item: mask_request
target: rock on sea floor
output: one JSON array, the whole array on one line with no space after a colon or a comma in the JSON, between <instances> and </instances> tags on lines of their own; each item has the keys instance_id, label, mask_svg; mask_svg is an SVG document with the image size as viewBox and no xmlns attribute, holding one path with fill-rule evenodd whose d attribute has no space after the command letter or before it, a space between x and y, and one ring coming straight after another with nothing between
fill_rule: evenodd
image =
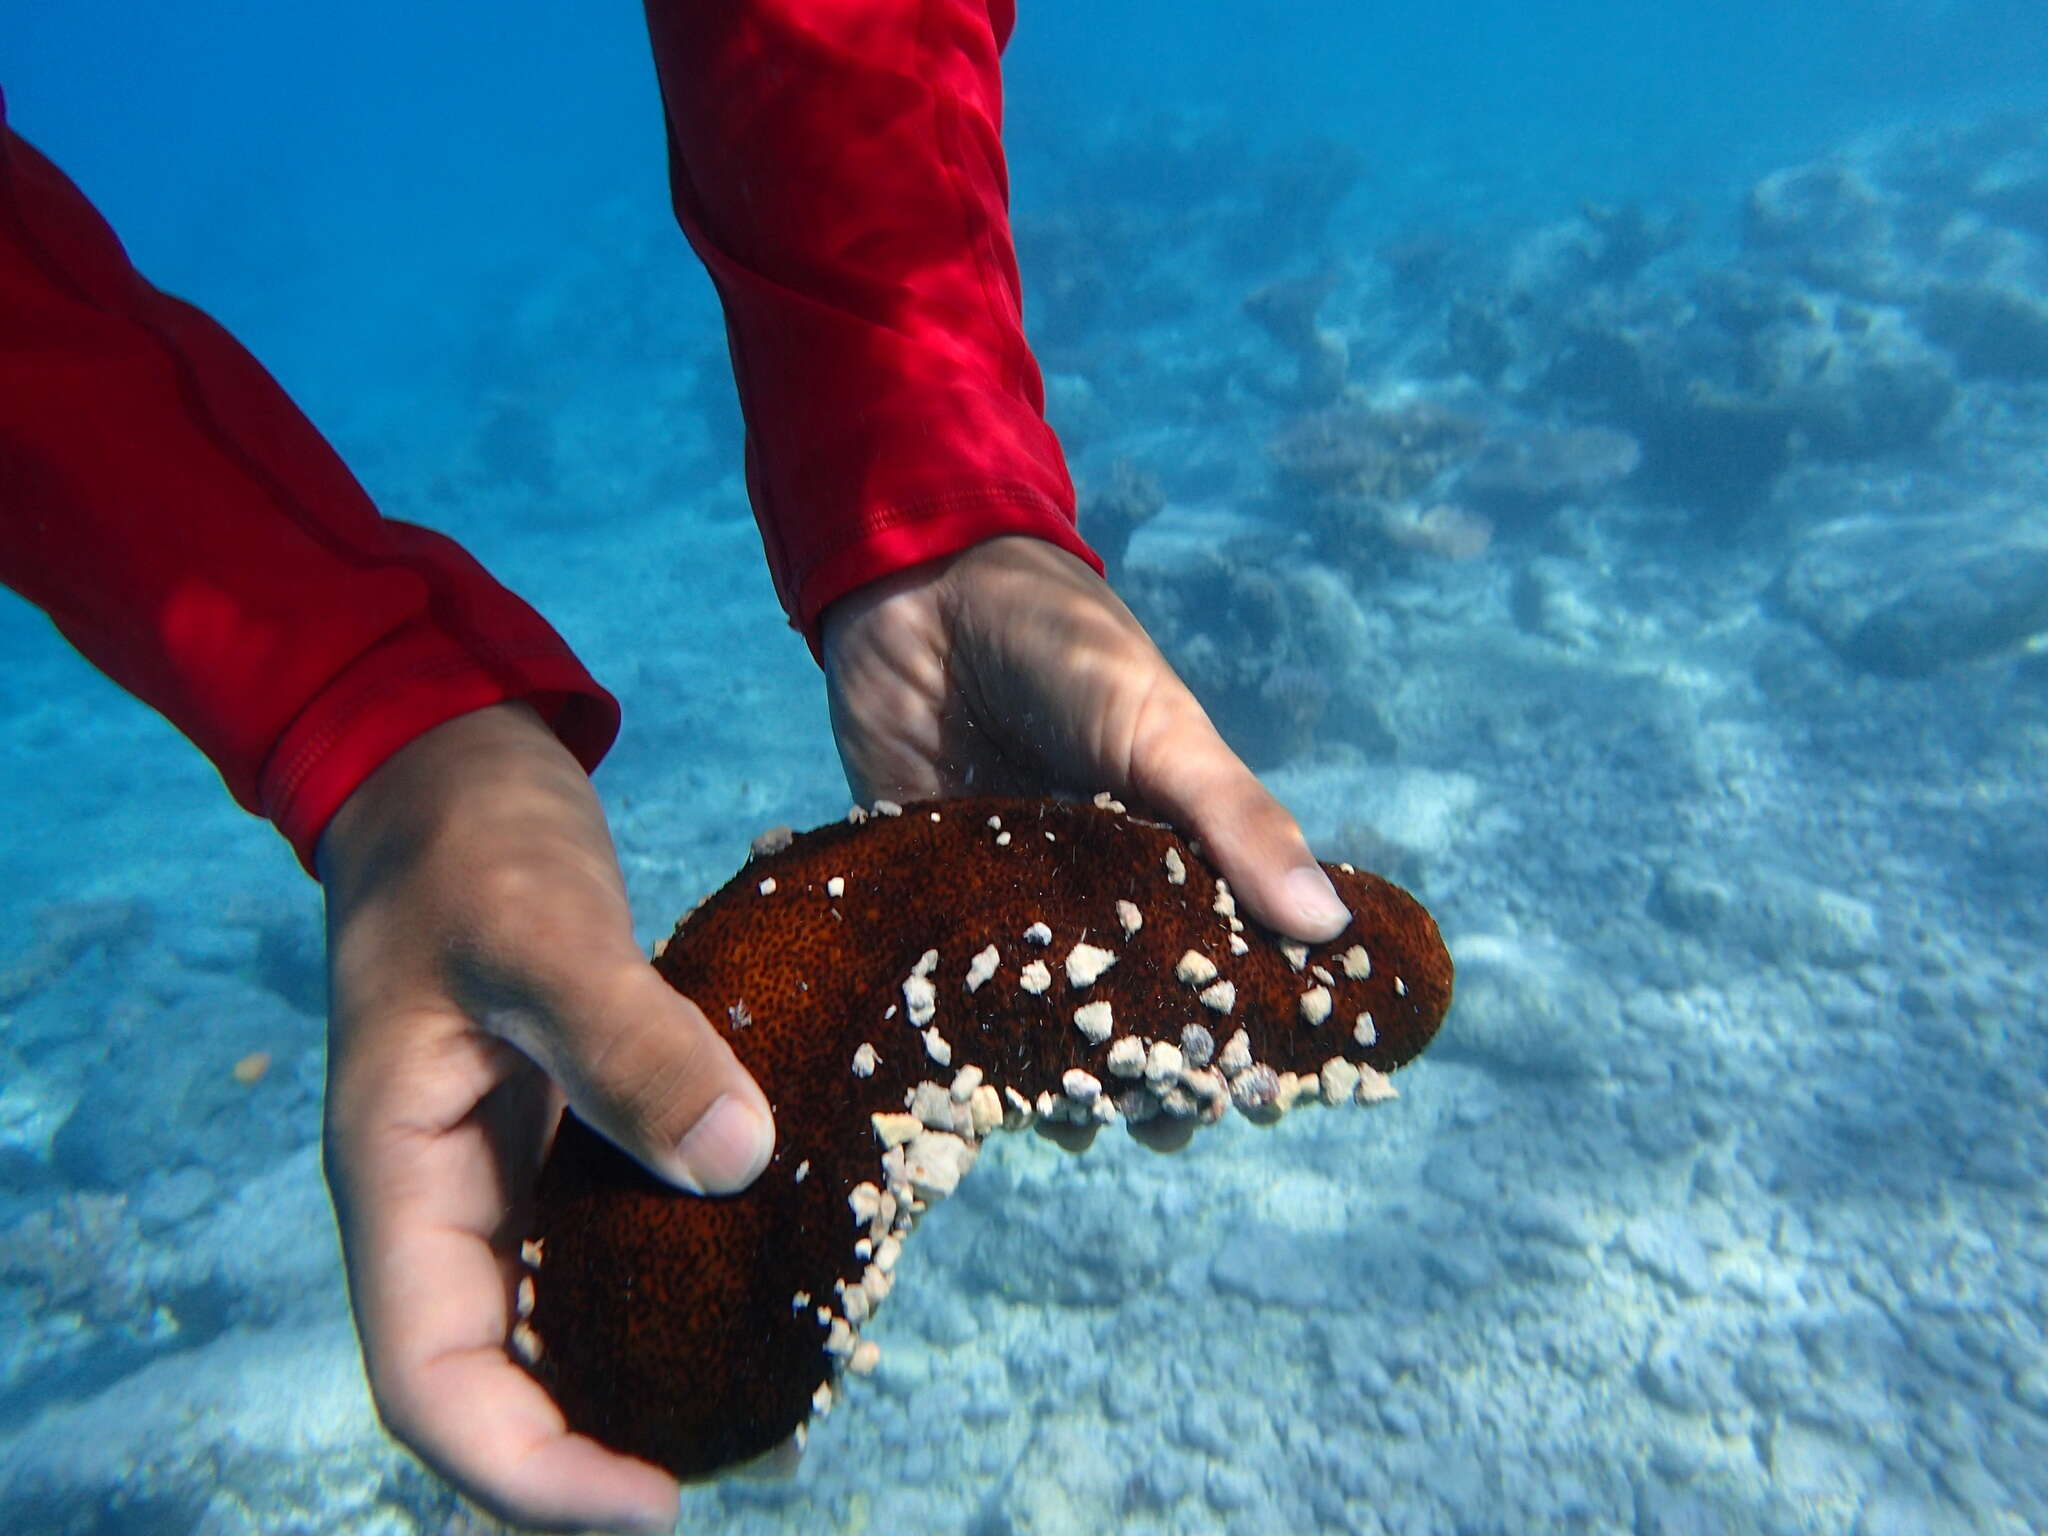
<instances>
[{"instance_id":1,"label":"rock on sea floor","mask_svg":"<svg viewBox=\"0 0 2048 1536\"><path fill-rule=\"evenodd\" d=\"M15 1529L55 1533L161 1530L232 1536L297 1529L397 1536L418 1529L419 1513L439 1499L428 1477L389 1443L371 1411L353 1336L344 1319L299 1327L229 1332L200 1348L159 1359L89 1401L48 1411L35 1424L0 1440L0 1501Z\"/></svg>"}]
</instances>

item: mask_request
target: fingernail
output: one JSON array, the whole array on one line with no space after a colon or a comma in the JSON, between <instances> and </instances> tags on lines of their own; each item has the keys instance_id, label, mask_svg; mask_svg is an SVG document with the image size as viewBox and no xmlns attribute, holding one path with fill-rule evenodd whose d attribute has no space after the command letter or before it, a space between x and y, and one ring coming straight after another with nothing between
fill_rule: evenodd
<instances>
[{"instance_id":1,"label":"fingernail","mask_svg":"<svg viewBox=\"0 0 2048 1536\"><path fill-rule=\"evenodd\" d=\"M1297 914L1303 936L1334 937L1349 921L1351 916L1323 869L1313 865L1305 865L1290 871L1284 881L1284 889Z\"/></svg>"},{"instance_id":2,"label":"fingernail","mask_svg":"<svg viewBox=\"0 0 2048 1536\"><path fill-rule=\"evenodd\" d=\"M752 1183L766 1167L774 1150L773 1122L754 1105L731 1094L721 1095L683 1138L678 1149L686 1185L699 1194L735 1194Z\"/></svg>"}]
</instances>

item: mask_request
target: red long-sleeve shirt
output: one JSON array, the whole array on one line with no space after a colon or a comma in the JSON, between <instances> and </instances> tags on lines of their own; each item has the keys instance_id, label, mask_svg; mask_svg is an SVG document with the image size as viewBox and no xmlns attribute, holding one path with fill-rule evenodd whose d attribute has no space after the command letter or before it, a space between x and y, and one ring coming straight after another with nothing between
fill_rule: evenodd
<instances>
[{"instance_id":1,"label":"red long-sleeve shirt","mask_svg":"<svg viewBox=\"0 0 2048 1536\"><path fill-rule=\"evenodd\" d=\"M205 314L147 284L84 195L8 126L0 97L0 579L39 606L90 661L168 718L209 755L239 803L273 820L306 864L329 817L375 766L432 725L497 701L530 700L588 768L615 737L619 709L543 619L446 537L381 516L331 448L254 359ZM1005 532L1045 537L1094 562L1073 528L1073 495L1022 330L1000 142L999 52L1014 19L1003 0L647 0L669 131L675 210L720 291L748 430L747 477L776 587L791 620L814 643L825 606L860 584Z\"/></svg>"}]
</instances>

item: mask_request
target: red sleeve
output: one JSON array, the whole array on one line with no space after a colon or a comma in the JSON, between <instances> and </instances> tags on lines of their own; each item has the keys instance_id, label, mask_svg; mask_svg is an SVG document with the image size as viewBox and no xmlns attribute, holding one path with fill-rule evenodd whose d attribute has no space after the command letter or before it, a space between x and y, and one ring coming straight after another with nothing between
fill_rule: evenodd
<instances>
[{"instance_id":1,"label":"red sleeve","mask_svg":"<svg viewBox=\"0 0 2048 1536\"><path fill-rule=\"evenodd\" d=\"M1057 440L1044 419L1042 380L1024 338L1001 141L1000 49L1014 23L1014 0L646 0L667 121L674 207L721 294L746 424L748 483L779 595L794 624L816 645L819 614L833 599L873 579L1004 533L1033 534L1102 567L1074 530L1074 494Z\"/></svg>"},{"instance_id":2,"label":"red sleeve","mask_svg":"<svg viewBox=\"0 0 2048 1536\"><path fill-rule=\"evenodd\" d=\"M382 517L336 455L255 360L204 314L148 285L78 188L8 128L0 99L0 579L44 610L84 656L183 730L214 762L238 802L274 821L306 865L330 816L369 773L408 740L452 717L509 698L533 701L587 768L596 764L617 732L618 709L544 621L445 537Z\"/></svg>"}]
</instances>

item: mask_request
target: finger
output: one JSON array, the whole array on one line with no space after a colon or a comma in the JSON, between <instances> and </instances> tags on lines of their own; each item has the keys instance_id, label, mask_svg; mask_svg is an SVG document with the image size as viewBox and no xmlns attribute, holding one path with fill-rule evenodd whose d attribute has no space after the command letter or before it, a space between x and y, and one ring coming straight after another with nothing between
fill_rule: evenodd
<instances>
[{"instance_id":1,"label":"finger","mask_svg":"<svg viewBox=\"0 0 2048 1536\"><path fill-rule=\"evenodd\" d=\"M536 1033L530 1047L582 1118L657 1175L695 1194L730 1194L746 1188L768 1164L776 1144L773 1117L767 1098L699 1008L670 988L653 968L636 958L593 982L579 973L574 992L559 992L551 999L549 1027Z\"/></svg>"},{"instance_id":2,"label":"finger","mask_svg":"<svg viewBox=\"0 0 2048 1536\"><path fill-rule=\"evenodd\" d=\"M1300 940L1320 943L1338 935L1351 917L1310 850L1297 822L1225 743L1192 695L1176 684L1173 694L1154 705L1134 736L1131 764L1132 792L1198 838L1246 913L1269 927Z\"/></svg>"},{"instance_id":3,"label":"finger","mask_svg":"<svg viewBox=\"0 0 2048 1536\"><path fill-rule=\"evenodd\" d=\"M478 1092L501 1068L505 1047L470 1036L467 1046L445 1032L435 1050L382 1065L409 1069L419 1089L406 1116L347 1113L329 1125L328 1164L366 1371L379 1412L395 1436L492 1513L531 1527L667 1530L675 1518L677 1487L664 1473L570 1434L558 1410L537 1383L504 1353L513 1318L514 1277L492 1241L506 1211L502 1138L487 1109L497 1090ZM444 1117L442 1103L467 1096L474 1112Z\"/></svg>"},{"instance_id":4,"label":"finger","mask_svg":"<svg viewBox=\"0 0 2048 1536\"><path fill-rule=\"evenodd\" d=\"M369 1270L387 1276L402 1269L437 1277L431 1289L402 1280L358 1312L368 1373L380 1412L393 1433L439 1473L500 1518L538 1529L607 1528L666 1532L676 1520L678 1485L666 1474L570 1432L558 1408L536 1381L506 1354L503 1273L487 1243L473 1233L447 1230L398 1235L386 1253L367 1255Z\"/></svg>"}]
</instances>

